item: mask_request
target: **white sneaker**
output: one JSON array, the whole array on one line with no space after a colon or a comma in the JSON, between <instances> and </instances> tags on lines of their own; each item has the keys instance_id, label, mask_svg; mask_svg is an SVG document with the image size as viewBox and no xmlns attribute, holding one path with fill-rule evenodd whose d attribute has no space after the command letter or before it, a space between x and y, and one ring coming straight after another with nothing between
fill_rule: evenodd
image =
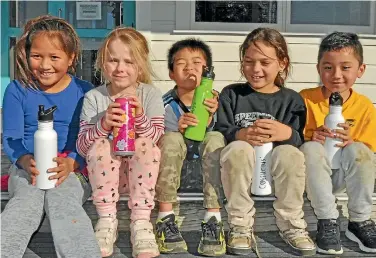
<instances>
[{"instance_id":1,"label":"white sneaker","mask_svg":"<svg viewBox=\"0 0 376 258\"><path fill-rule=\"evenodd\" d=\"M139 258L148 258L155 257L159 255L159 251L153 231L153 227L150 221L144 220L137 220L132 222L130 226L131 230L132 255L132 257Z\"/></svg>"},{"instance_id":2,"label":"white sneaker","mask_svg":"<svg viewBox=\"0 0 376 258\"><path fill-rule=\"evenodd\" d=\"M117 238L117 233L118 221L115 216L113 217L100 217L95 227L95 235L99 245L101 251L102 257L107 257L112 255L113 253L113 247L115 242Z\"/></svg>"}]
</instances>

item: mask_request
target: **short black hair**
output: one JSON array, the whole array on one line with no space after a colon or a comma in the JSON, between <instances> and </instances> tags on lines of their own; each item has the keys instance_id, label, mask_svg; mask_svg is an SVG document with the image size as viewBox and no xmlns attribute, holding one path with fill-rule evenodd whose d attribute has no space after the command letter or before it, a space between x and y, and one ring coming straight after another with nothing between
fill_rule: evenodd
<instances>
[{"instance_id":1,"label":"short black hair","mask_svg":"<svg viewBox=\"0 0 376 258\"><path fill-rule=\"evenodd\" d=\"M181 40L174 43L168 51L168 70L173 71L174 58L177 52L183 49L189 49L195 51L201 51L203 54L206 60L207 66L212 66L212 53L210 47L205 43L202 40L194 38L186 38L188 39Z\"/></svg>"},{"instance_id":2,"label":"short black hair","mask_svg":"<svg viewBox=\"0 0 376 258\"><path fill-rule=\"evenodd\" d=\"M359 64L363 64L363 49L362 45L359 40L358 36L354 33L342 32L338 32L336 31L326 36L322 41L319 48L318 59L318 63L319 63L322 57L325 52L334 51L338 51L345 48L349 48L353 50L354 54L358 60Z\"/></svg>"}]
</instances>

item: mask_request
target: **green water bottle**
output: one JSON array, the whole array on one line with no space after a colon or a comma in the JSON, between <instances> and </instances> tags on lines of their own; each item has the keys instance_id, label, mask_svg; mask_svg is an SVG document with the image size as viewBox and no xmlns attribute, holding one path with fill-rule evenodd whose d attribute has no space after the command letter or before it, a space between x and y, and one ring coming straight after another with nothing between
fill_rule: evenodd
<instances>
[{"instance_id":1,"label":"green water bottle","mask_svg":"<svg viewBox=\"0 0 376 258\"><path fill-rule=\"evenodd\" d=\"M213 82L215 75L213 71L215 67L211 66L212 67L204 67L203 71L200 85L195 89L193 100L191 108L191 112L196 115L199 122L196 126L190 126L186 129L184 134L185 138L196 141L203 141L205 136L206 130L208 124L209 116L210 115L205 106L203 102L207 99L213 98L212 88Z\"/></svg>"}]
</instances>

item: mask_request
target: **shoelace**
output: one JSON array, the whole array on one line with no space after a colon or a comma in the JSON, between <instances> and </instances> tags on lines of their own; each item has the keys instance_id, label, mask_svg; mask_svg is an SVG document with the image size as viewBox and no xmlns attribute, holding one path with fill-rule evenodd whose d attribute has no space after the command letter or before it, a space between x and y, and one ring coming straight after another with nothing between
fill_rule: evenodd
<instances>
[{"instance_id":1,"label":"shoelace","mask_svg":"<svg viewBox=\"0 0 376 258\"><path fill-rule=\"evenodd\" d=\"M219 225L215 224L217 223L212 223L209 222L205 223L204 223L202 227L204 237L214 237L218 242L219 240L219 233L218 231Z\"/></svg>"},{"instance_id":2,"label":"shoelace","mask_svg":"<svg viewBox=\"0 0 376 258\"><path fill-rule=\"evenodd\" d=\"M370 238L369 240L373 240L376 236L376 232L375 223L371 220L367 220L361 225L360 226L365 237Z\"/></svg>"},{"instance_id":3,"label":"shoelace","mask_svg":"<svg viewBox=\"0 0 376 258\"><path fill-rule=\"evenodd\" d=\"M337 223L335 222L329 221L328 223L324 223L323 225L323 229L325 233L323 237L323 238L327 240L327 242L331 243L335 243L337 242L336 237L338 233L337 230Z\"/></svg>"},{"instance_id":4,"label":"shoelace","mask_svg":"<svg viewBox=\"0 0 376 258\"><path fill-rule=\"evenodd\" d=\"M286 234L291 240L294 240L301 237L306 237L308 236L308 232L302 229L291 229L287 231Z\"/></svg>"},{"instance_id":5,"label":"shoelace","mask_svg":"<svg viewBox=\"0 0 376 258\"><path fill-rule=\"evenodd\" d=\"M235 238L246 237L251 239L251 246L255 247L254 248L254 250L258 258L262 258L259 252L257 242L252 228L244 230L244 229L239 230L237 227L235 227L231 230L230 234Z\"/></svg>"},{"instance_id":6,"label":"shoelace","mask_svg":"<svg viewBox=\"0 0 376 258\"><path fill-rule=\"evenodd\" d=\"M158 228L157 231L158 237L160 237L162 236L162 232L164 232L166 233L166 237L178 235L179 231L177 226L175 222L171 220L167 220L169 221L164 222L164 220Z\"/></svg>"}]
</instances>

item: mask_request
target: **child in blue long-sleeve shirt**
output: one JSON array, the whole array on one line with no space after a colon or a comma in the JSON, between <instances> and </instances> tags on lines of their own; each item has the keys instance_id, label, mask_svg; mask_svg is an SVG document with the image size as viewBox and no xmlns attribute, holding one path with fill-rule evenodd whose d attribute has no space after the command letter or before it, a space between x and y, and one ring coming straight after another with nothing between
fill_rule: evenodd
<instances>
[{"instance_id":1,"label":"child in blue long-sleeve shirt","mask_svg":"<svg viewBox=\"0 0 376 258\"><path fill-rule=\"evenodd\" d=\"M91 222L82 206L82 202L90 195L90 187L81 175L73 172L84 168L85 163L82 157L78 155L75 147L79 128L79 118L84 94L92 88L91 84L71 76L68 71L74 69L79 51L79 40L73 28L65 20L49 16L42 16L31 20L26 24L24 32L16 46L17 64L17 80L11 82L6 89L3 101L3 144L5 152L13 164L9 172L9 190L10 200L1 215L1 251L2 257L18 258L23 256L32 235L38 228L46 211L49 219L56 252L58 257L80 258L84 257L91 258L102 257L93 230ZM57 110L54 115L54 128L58 136L58 151L60 155L54 159L57 164L56 168L50 168L48 172L56 172L49 179L57 179L56 187L45 191L38 189L35 185L36 177L39 173L36 168L36 163L33 156L34 148L34 134L37 129L37 123L38 105L43 105L48 108L56 104Z\"/></svg>"}]
</instances>

